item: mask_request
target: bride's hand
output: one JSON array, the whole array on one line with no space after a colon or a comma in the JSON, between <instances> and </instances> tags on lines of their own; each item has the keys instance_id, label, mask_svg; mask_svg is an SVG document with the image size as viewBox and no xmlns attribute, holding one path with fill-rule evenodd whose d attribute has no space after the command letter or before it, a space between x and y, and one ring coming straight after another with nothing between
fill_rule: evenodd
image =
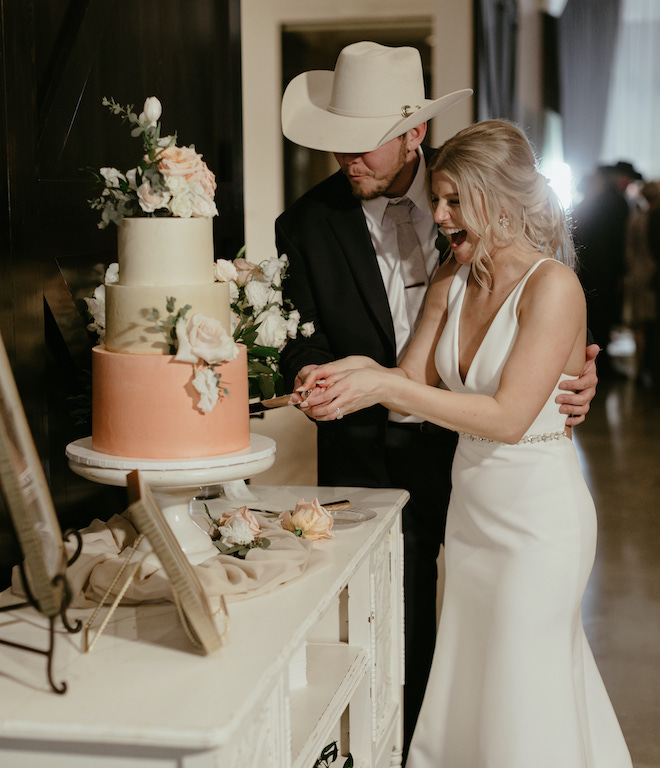
<instances>
[{"instance_id":1,"label":"bride's hand","mask_svg":"<svg viewBox=\"0 0 660 768\"><path fill-rule=\"evenodd\" d=\"M301 386L297 388L300 391L312 390L313 388L322 384L324 380L332 375L353 370L373 367L378 368L378 364L369 357L356 355L352 355L332 362L314 366L309 366L301 372L305 374Z\"/></svg>"},{"instance_id":2,"label":"bride's hand","mask_svg":"<svg viewBox=\"0 0 660 768\"><path fill-rule=\"evenodd\" d=\"M373 368L366 368L329 372L326 366L321 366L326 369L322 379L307 398L299 407L304 410L306 414L318 421L330 421L340 419L349 414L369 407L380 402L383 379L388 374ZM304 386L309 389L307 380ZM317 374L319 368L312 373Z\"/></svg>"}]
</instances>

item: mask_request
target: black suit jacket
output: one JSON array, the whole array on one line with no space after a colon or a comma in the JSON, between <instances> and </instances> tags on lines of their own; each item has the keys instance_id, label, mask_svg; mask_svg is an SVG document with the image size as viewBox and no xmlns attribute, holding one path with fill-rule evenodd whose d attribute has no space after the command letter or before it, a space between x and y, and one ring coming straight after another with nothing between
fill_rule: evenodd
<instances>
[{"instance_id":1,"label":"black suit jacket","mask_svg":"<svg viewBox=\"0 0 660 768\"><path fill-rule=\"evenodd\" d=\"M360 202L352 194L348 181L340 171L305 194L277 219L275 226L278 253L287 255L290 264L283 291L300 312L302 322L314 321L316 332L309 338L300 337L289 342L282 355L281 369L289 388L300 369L306 365L323 363L354 354L367 355L388 368L396 365L396 349L393 323L386 293ZM332 422L319 423L318 441L319 455L319 483L326 485L358 485L376 487L389 486L384 450L387 411L380 405ZM428 158L433 150L424 148Z\"/></svg>"}]
</instances>

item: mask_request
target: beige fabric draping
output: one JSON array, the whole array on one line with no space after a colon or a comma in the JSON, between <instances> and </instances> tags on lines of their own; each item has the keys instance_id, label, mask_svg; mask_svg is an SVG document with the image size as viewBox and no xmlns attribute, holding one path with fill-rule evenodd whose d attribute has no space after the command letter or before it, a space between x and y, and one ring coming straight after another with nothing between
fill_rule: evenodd
<instances>
[{"instance_id":1,"label":"beige fabric draping","mask_svg":"<svg viewBox=\"0 0 660 768\"><path fill-rule=\"evenodd\" d=\"M279 521L260 518L261 534L271 542L267 549L252 548L244 560L228 555L219 554L193 567L208 599L222 595L229 599L238 599L263 594L322 566L326 556L310 542L282 529ZM103 600L126 559L131 557L131 563L110 593L113 598L121 590L126 575L145 553L143 549L135 550L133 546L139 534L131 523L127 513L112 516L107 522L96 520L81 532L83 544L80 556L67 570L67 579L71 588L73 608L88 608ZM122 601L126 604L169 601L174 602L167 574L154 555L149 555L140 566ZM12 592L24 598L19 572L15 567L12 580ZM74 545L68 545L70 556L73 552Z\"/></svg>"}]
</instances>

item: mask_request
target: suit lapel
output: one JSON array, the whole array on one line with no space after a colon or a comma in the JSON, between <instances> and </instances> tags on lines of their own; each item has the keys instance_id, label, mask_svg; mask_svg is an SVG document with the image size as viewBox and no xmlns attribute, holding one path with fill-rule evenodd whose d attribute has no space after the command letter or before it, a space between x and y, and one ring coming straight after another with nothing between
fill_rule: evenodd
<instances>
[{"instance_id":1,"label":"suit lapel","mask_svg":"<svg viewBox=\"0 0 660 768\"><path fill-rule=\"evenodd\" d=\"M347 209L332 212L329 217L329 224L339 243L365 304L373 315L375 320L391 343L393 351L395 350L395 340L393 324L387 296L360 203L351 197L352 205Z\"/></svg>"}]
</instances>

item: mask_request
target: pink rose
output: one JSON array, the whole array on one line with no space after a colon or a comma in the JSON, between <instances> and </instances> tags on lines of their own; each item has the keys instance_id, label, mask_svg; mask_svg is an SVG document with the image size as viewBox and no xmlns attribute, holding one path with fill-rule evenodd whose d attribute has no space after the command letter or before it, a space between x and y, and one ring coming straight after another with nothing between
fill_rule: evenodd
<instances>
[{"instance_id":1,"label":"pink rose","mask_svg":"<svg viewBox=\"0 0 660 768\"><path fill-rule=\"evenodd\" d=\"M221 526L231 525L235 519L246 523L252 536L255 538L259 537L261 533L260 525L254 515L247 506L242 506L242 507L230 513L223 514L219 521Z\"/></svg>"},{"instance_id":2,"label":"pink rose","mask_svg":"<svg viewBox=\"0 0 660 768\"><path fill-rule=\"evenodd\" d=\"M311 502L307 502L303 499L299 499L293 512L288 510L280 514L279 519L283 528L290 531L303 538L314 540L335 537L330 532L334 521L332 516L318 501L317 497Z\"/></svg>"},{"instance_id":3,"label":"pink rose","mask_svg":"<svg viewBox=\"0 0 660 768\"><path fill-rule=\"evenodd\" d=\"M146 213L152 213L158 209L167 207L171 197L170 193L154 192L149 181L144 181L138 188L137 192L140 208Z\"/></svg>"},{"instance_id":4,"label":"pink rose","mask_svg":"<svg viewBox=\"0 0 660 768\"><path fill-rule=\"evenodd\" d=\"M261 271L259 267L244 258L236 258L233 262L238 276L236 281L239 286L245 286L249 280L258 275L261 276Z\"/></svg>"}]
</instances>

